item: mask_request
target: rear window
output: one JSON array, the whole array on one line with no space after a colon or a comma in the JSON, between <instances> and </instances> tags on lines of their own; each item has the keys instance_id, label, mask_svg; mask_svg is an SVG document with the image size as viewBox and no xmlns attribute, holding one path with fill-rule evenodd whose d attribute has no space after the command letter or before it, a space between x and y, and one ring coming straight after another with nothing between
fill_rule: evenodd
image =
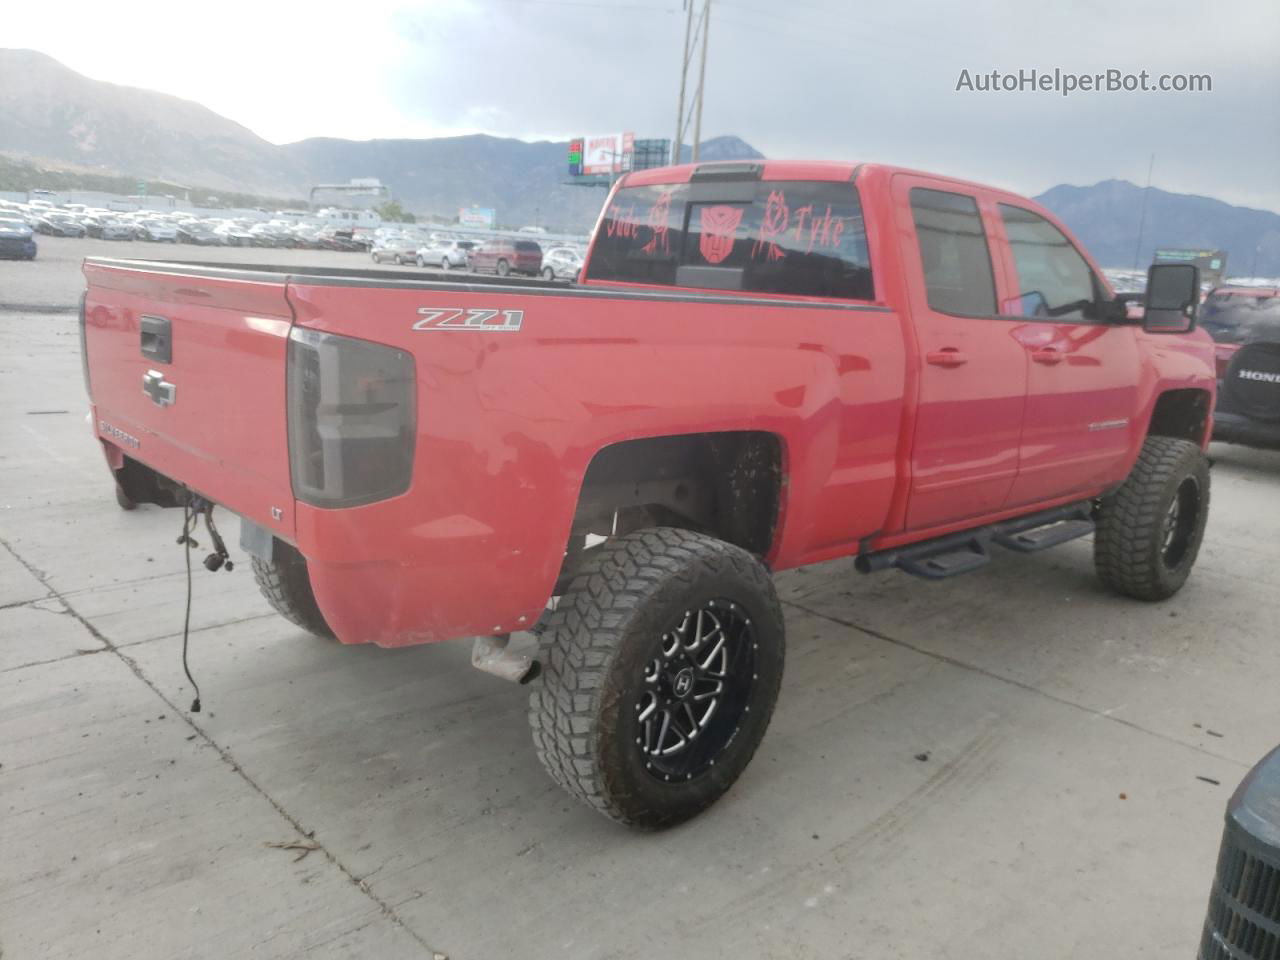
<instances>
[{"instance_id":1,"label":"rear window","mask_svg":"<svg viewBox=\"0 0 1280 960\"><path fill-rule=\"evenodd\" d=\"M515 241L515 251L522 253L541 253L541 248L537 243L529 241Z\"/></svg>"},{"instance_id":2,"label":"rear window","mask_svg":"<svg viewBox=\"0 0 1280 960\"><path fill-rule=\"evenodd\" d=\"M1280 340L1280 296L1259 297L1245 294L1217 293L1209 295L1199 311L1199 323L1217 342L1232 343L1244 343L1259 339Z\"/></svg>"},{"instance_id":3,"label":"rear window","mask_svg":"<svg viewBox=\"0 0 1280 960\"><path fill-rule=\"evenodd\" d=\"M749 186L742 183L661 185L622 189L614 196L597 230L589 268L592 279L725 290L862 300L875 298L864 223L856 187L850 182L762 181ZM726 199L716 198L717 188Z\"/></svg>"}]
</instances>

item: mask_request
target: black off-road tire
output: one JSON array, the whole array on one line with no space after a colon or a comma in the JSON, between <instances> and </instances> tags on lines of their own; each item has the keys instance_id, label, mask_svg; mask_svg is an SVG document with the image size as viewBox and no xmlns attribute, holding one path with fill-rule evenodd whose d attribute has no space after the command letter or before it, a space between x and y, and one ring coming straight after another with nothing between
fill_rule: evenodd
<instances>
[{"instance_id":1,"label":"black off-road tire","mask_svg":"<svg viewBox=\"0 0 1280 960\"><path fill-rule=\"evenodd\" d=\"M1208 460L1197 444L1171 437L1153 436L1147 439L1137 462L1123 485L1101 501L1094 543L1095 568L1101 580L1117 592L1144 601L1159 601L1173 596L1184 585L1198 556L1208 516L1210 493L1210 472Z\"/></svg>"},{"instance_id":2,"label":"black off-road tire","mask_svg":"<svg viewBox=\"0 0 1280 960\"><path fill-rule=\"evenodd\" d=\"M607 540L576 577L548 620L542 636L544 673L530 696L530 720L538 756L553 779L570 793L616 821L637 827L661 828L687 820L709 807L732 786L753 756L768 727L782 678L785 647L783 616L771 578L759 560L742 549L700 533L659 526ZM648 677L651 668L661 668L669 640L689 623L690 611L706 609L737 625L734 636L726 625L722 674L742 678L741 684L724 683L719 728L708 723L702 739L689 738L691 773L662 774L653 767L672 764L639 745L653 734L640 720L641 701L657 688Z\"/></svg>"},{"instance_id":3,"label":"black off-road tire","mask_svg":"<svg viewBox=\"0 0 1280 960\"><path fill-rule=\"evenodd\" d=\"M324 618L316 602L310 582L305 558L290 544L277 540L273 544L272 559L269 563L256 557L252 558L252 566L255 580L263 596L278 613L298 626L321 638L333 639L334 635Z\"/></svg>"}]
</instances>

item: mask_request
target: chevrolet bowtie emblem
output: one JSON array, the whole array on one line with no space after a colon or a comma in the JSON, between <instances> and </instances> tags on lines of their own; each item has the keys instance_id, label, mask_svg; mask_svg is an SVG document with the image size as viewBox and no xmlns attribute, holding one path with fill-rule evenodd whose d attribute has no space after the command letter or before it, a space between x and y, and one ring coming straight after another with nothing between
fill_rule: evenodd
<instances>
[{"instance_id":1,"label":"chevrolet bowtie emblem","mask_svg":"<svg viewBox=\"0 0 1280 960\"><path fill-rule=\"evenodd\" d=\"M164 376L160 371L150 370L143 377L143 392L157 405L163 407L173 405L176 400L176 386L172 383L165 381Z\"/></svg>"}]
</instances>

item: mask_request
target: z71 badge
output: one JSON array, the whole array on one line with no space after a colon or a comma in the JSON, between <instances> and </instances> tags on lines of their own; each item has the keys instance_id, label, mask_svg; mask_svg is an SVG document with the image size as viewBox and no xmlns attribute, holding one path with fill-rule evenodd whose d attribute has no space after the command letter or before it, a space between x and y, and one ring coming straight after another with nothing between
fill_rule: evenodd
<instances>
[{"instance_id":1,"label":"z71 badge","mask_svg":"<svg viewBox=\"0 0 1280 960\"><path fill-rule=\"evenodd\" d=\"M467 330L477 332L515 332L522 328L523 310L507 310L476 308L423 308L417 311L421 318L413 326L413 330Z\"/></svg>"}]
</instances>

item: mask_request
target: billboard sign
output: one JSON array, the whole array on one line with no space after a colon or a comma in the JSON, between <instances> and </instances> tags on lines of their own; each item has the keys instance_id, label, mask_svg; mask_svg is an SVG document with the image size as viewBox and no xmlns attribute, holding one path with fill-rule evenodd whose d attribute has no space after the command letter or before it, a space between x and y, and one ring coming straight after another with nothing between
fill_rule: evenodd
<instances>
[{"instance_id":1,"label":"billboard sign","mask_svg":"<svg viewBox=\"0 0 1280 960\"><path fill-rule=\"evenodd\" d=\"M1227 256L1226 251L1182 248L1162 248L1155 251L1153 263L1188 263L1196 265L1199 269L1202 282L1214 287L1219 284L1224 273Z\"/></svg>"},{"instance_id":2,"label":"billboard sign","mask_svg":"<svg viewBox=\"0 0 1280 960\"><path fill-rule=\"evenodd\" d=\"M616 134L594 135L583 138L582 161L582 176L606 175L623 172L630 169L630 161L634 148L634 133L617 133Z\"/></svg>"},{"instance_id":3,"label":"billboard sign","mask_svg":"<svg viewBox=\"0 0 1280 960\"><path fill-rule=\"evenodd\" d=\"M474 206L459 209L458 222L460 226L488 229L492 229L496 221L495 210L491 208L484 208Z\"/></svg>"},{"instance_id":4,"label":"billboard sign","mask_svg":"<svg viewBox=\"0 0 1280 960\"><path fill-rule=\"evenodd\" d=\"M570 141L569 146L568 158L569 172L570 176L581 176L583 173L583 148L584 144L582 139L575 139Z\"/></svg>"}]
</instances>

